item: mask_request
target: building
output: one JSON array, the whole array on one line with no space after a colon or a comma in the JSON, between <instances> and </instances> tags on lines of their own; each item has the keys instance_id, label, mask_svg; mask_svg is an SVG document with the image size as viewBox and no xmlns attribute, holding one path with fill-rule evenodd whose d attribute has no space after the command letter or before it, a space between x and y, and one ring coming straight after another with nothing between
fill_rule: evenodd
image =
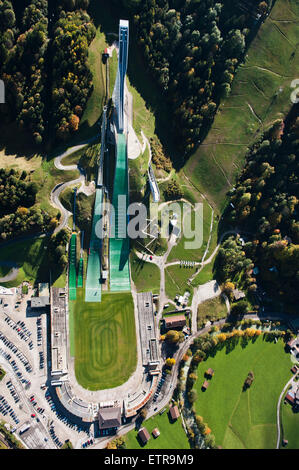
<instances>
[{"instance_id":1,"label":"building","mask_svg":"<svg viewBox=\"0 0 299 470\"><path fill-rule=\"evenodd\" d=\"M153 437L156 438L160 435L160 432L158 428L155 428L152 432Z\"/></svg>"},{"instance_id":2,"label":"building","mask_svg":"<svg viewBox=\"0 0 299 470\"><path fill-rule=\"evenodd\" d=\"M99 411L98 415L99 429L102 430L107 430L116 431L117 429L121 424L121 408L119 407L108 407L104 408L100 408Z\"/></svg>"},{"instance_id":3,"label":"building","mask_svg":"<svg viewBox=\"0 0 299 470\"><path fill-rule=\"evenodd\" d=\"M202 390L206 390L208 388L209 384L210 383L206 380L205 380L202 386Z\"/></svg>"},{"instance_id":4,"label":"building","mask_svg":"<svg viewBox=\"0 0 299 470\"><path fill-rule=\"evenodd\" d=\"M285 397L285 400L289 402L290 404L294 405L295 403L295 397L293 393L292 392L288 392Z\"/></svg>"},{"instance_id":5,"label":"building","mask_svg":"<svg viewBox=\"0 0 299 470\"><path fill-rule=\"evenodd\" d=\"M240 290L236 289L234 289L233 292L234 300L238 301L239 300L243 298L245 298L245 293Z\"/></svg>"},{"instance_id":6,"label":"building","mask_svg":"<svg viewBox=\"0 0 299 470\"><path fill-rule=\"evenodd\" d=\"M296 342L296 338L293 339L292 338L289 342L288 340L287 346L290 348L288 349L292 349Z\"/></svg>"},{"instance_id":7,"label":"building","mask_svg":"<svg viewBox=\"0 0 299 470\"><path fill-rule=\"evenodd\" d=\"M298 368L295 364L291 369L291 372L295 374L297 372Z\"/></svg>"},{"instance_id":8,"label":"building","mask_svg":"<svg viewBox=\"0 0 299 470\"><path fill-rule=\"evenodd\" d=\"M49 284L47 283L39 283L38 286L38 297L32 297L30 301L30 305L32 309L44 309L50 306L50 295Z\"/></svg>"},{"instance_id":9,"label":"building","mask_svg":"<svg viewBox=\"0 0 299 470\"><path fill-rule=\"evenodd\" d=\"M214 374L214 370L211 368L210 368L206 371L206 375L210 377L212 377Z\"/></svg>"},{"instance_id":10,"label":"building","mask_svg":"<svg viewBox=\"0 0 299 470\"><path fill-rule=\"evenodd\" d=\"M49 284L47 283L39 283L38 285L38 289L39 297L50 297L50 293Z\"/></svg>"},{"instance_id":11,"label":"building","mask_svg":"<svg viewBox=\"0 0 299 470\"><path fill-rule=\"evenodd\" d=\"M140 340L143 366L147 367L151 374L159 374L160 367L159 353L156 335L156 328L153 307L153 300L151 292L146 292L144 293L137 293L137 299L138 313L140 336Z\"/></svg>"},{"instance_id":12,"label":"building","mask_svg":"<svg viewBox=\"0 0 299 470\"><path fill-rule=\"evenodd\" d=\"M139 430L138 435L139 439L141 440L143 444L146 444L150 438L150 434L149 433L145 427L144 427Z\"/></svg>"},{"instance_id":13,"label":"building","mask_svg":"<svg viewBox=\"0 0 299 470\"><path fill-rule=\"evenodd\" d=\"M179 418L180 414L177 406L176 405L171 407L170 406L169 412L170 416L173 421Z\"/></svg>"},{"instance_id":14,"label":"building","mask_svg":"<svg viewBox=\"0 0 299 470\"><path fill-rule=\"evenodd\" d=\"M62 288L51 287L51 307L50 311L51 333L51 373L54 383L57 383L68 372L67 363L67 325L66 314L67 310L66 297L66 290Z\"/></svg>"},{"instance_id":15,"label":"building","mask_svg":"<svg viewBox=\"0 0 299 470\"><path fill-rule=\"evenodd\" d=\"M1 286L0 287L0 295L14 295L16 292L16 288L11 288L11 289Z\"/></svg>"},{"instance_id":16,"label":"building","mask_svg":"<svg viewBox=\"0 0 299 470\"><path fill-rule=\"evenodd\" d=\"M49 306L50 304L49 297L32 297L30 301L30 305L32 309L43 309Z\"/></svg>"},{"instance_id":17,"label":"building","mask_svg":"<svg viewBox=\"0 0 299 470\"><path fill-rule=\"evenodd\" d=\"M164 318L164 322L165 326L166 329L179 328L183 328L186 324L186 320L185 315L177 315L179 316L175 316Z\"/></svg>"}]
</instances>

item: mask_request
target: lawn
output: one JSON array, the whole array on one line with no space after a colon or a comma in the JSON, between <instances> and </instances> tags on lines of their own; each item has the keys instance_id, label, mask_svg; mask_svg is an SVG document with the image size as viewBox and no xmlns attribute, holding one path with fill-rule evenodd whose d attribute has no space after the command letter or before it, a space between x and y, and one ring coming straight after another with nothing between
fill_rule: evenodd
<instances>
[{"instance_id":1,"label":"lawn","mask_svg":"<svg viewBox=\"0 0 299 470\"><path fill-rule=\"evenodd\" d=\"M143 448L150 449L190 449L189 443L187 437L183 428L181 418L173 423L169 420L168 408L162 415L158 414L142 423L142 427L146 427L146 428L150 434L157 427L160 432L160 436L155 439L151 434L151 438L145 446L140 445L140 443L137 437L137 431L135 430L130 431L125 437L126 447L129 449L139 449Z\"/></svg>"},{"instance_id":2,"label":"lawn","mask_svg":"<svg viewBox=\"0 0 299 470\"><path fill-rule=\"evenodd\" d=\"M74 326L70 325L71 339L74 334L75 364L75 372L78 383L88 390L97 390L116 387L126 382L134 371L137 363L136 334L133 300L130 293L114 294L103 293L102 303L84 303L84 289L77 289L77 298L76 302L70 302L72 311L71 320Z\"/></svg>"},{"instance_id":3,"label":"lawn","mask_svg":"<svg viewBox=\"0 0 299 470\"><path fill-rule=\"evenodd\" d=\"M159 293L160 287L160 272L157 266L151 263L145 262L137 257L134 253L131 253L130 259L131 271L132 279L136 286L138 292L152 291L155 294Z\"/></svg>"},{"instance_id":4,"label":"lawn","mask_svg":"<svg viewBox=\"0 0 299 470\"><path fill-rule=\"evenodd\" d=\"M255 342L250 342L244 349L239 342L232 351L227 353L225 346L212 357L200 364L197 372L198 378L195 386L198 393L198 398L195 405L197 414L201 415L212 431L216 438L216 444L226 448L270 449L275 448L277 435L276 422L276 408L279 396L285 384L290 377L290 368L291 364L290 357L284 350L284 344L281 339L276 343L265 342L261 336ZM215 373L206 392L201 391L205 371L210 367L214 369ZM245 392L242 391L242 387L249 371L253 371L255 377L250 389Z\"/></svg>"},{"instance_id":5,"label":"lawn","mask_svg":"<svg viewBox=\"0 0 299 470\"><path fill-rule=\"evenodd\" d=\"M210 234L211 216L211 209L205 200L201 200L203 205L202 210L202 218L198 207L196 212L192 207L190 216L190 211L186 217L186 212L182 213L183 220L182 227L182 234L177 244L172 249L168 257L167 262L180 260L197 261L201 261L201 260L206 249ZM188 233L183 233L185 232L184 228L191 231L196 230L197 236L199 241L199 230L202 234L202 243L200 247L185 249L186 243L193 242L192 238L187 238ZM195 212L201 224L195 228ZM188 211L190 210L190 206L188 206ZM183 206L181 202L179 206Z\"/></svg>"},{"instance_id":6,"label":"lawn","mask_svg":"<svg viewBox=\"0 0 299 470\"><path fill-rule=\"evenodd\" d=\"M0 246L0 258L2 262L15 262L19 267L19 272L17 278L13 281L2 283L7 287L13 287L18 286L25 280L33 283L38 280L40 282L45 281L49 282L49 270L47 261L48 259L46 254L47 238L36 239L16 242L11 241L8 245Z\"/></svg>"},{"instance_id":7,"label":"lawn","mask_svg":"<svg viewBox=\"0 0 299 470\"><path fill-rule=\"evenodd\" d=\"M198 309L197 318L198 326L202 322L210 321L214 321L218 320L227 316L227 310L226 305L222 297L222 296L211 299L199 304Z\"/></svg>"},{"instance_id":8,"label":"lawn","mask_svg":"<svg viewBox=\"0 0 299 470\"><path fill-rule=\"evenodd\" d=\"M167 296L174 301L175 295L183 295L186 290L187 290L193 293L193 288L187 284L188 279L195 273L196 267L188 268L178 265L174 265L166 268L165 271L165 288ZM192 295L189 302L191 302Z\"/></svg>"},{"instance_id":9,"label":"lawn","mask_svg":"<svg viewBox=\"0 0 299 470\"><path fill-rule=\"evenodd\" d=\"M100 117L102 113L106 91L106 65L103 64L102 59L102 53L106 46L105 36L102 32L100 28L97 28L96 37L89 46L88 65L93 77L93 91L88 101L83 115L81 121L81 125L88 123L88 127L92 127Z\"/></svg>"},{"instance_id":10,"label":"lawn","mask_svg":"<svg viewBox=\"0 0 299 470\"><path fill-rule=\"evenodd\" d=\"M299 449L299 413L294 413L291 406L288 402L286 405L282 399L281 408L281 419L283 432L282 434L283 438L288 440L288 445L285 447L288 449Z\"/></svg>"},{"instance_id":11,"label":"lawn","mask_svg":"<svg viewBox=\"0 0 299 470\"><path fill-rule=\"evenodd\" d=\"M292 104L290 100L291 84L292 79L298 78L298 57L299 51L296 47L299 30L298 16L299 12L299 3L295 0L277 0L270 15L261 27L248 52L245 63L237 71L230 96L222 102L211 129L207 137L185 166L182 172L188 175L197 188L206 195L209 202L217 209L222 210L226 203L226 193L234 183L235 175L241 171L247 146L256 138L257 132L262 131L275 119L285 116Z\"/></svg>"}]
</instances>

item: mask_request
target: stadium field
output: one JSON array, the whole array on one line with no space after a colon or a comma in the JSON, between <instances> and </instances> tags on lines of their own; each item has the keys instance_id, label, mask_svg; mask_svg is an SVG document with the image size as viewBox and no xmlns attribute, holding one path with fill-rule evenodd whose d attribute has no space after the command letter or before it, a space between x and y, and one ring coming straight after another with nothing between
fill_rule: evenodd
<instances>
[{"instance_id":1,"label":"stadium field","mask_svg":"<svg viewBox=\"0 0 299 470\"><path fill-rule=\"evenodd\" d=\"M73 316L75 356L75 372L78 383L85 388L91 390L97 390L116 387L125 382L135 370L137 362L136 334L133 301L131 293L103 294L101 303L84 303L84 289L77 289L77 300L73 304Z\"/></svg>"}]
</instances>

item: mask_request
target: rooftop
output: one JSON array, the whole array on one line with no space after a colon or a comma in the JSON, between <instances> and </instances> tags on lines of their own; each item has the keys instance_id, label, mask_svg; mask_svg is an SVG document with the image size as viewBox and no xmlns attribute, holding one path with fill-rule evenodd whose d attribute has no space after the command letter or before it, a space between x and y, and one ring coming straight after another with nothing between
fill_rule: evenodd
<instances>
[{"instance_id":1,"label":"rooftop","mask_svg":"<svg viewBox=\"0 0 299 470\"><path fill-rule=\"evenodd\" d=\"M140 429L138 433L138 436L144 444L147 443L150 438L150 435L148 431L145 427L144 427Z\"/></svg>"},{"instance_id":2,"label":"rooftop","mask_svg":"<svg viewBox=\"0 0 299 470\"><path fill-rule=\"evenodd\" d=\"M185 326L186 322L186 320L185 315L179 315L177 316L173 316L164 318L166 328L177 327L181 327Z\"/></svg>"},{"instance_id":3,"label":"rooftop","mask_svg":"<svg viewBox=\"0 0 299 470\"><path fill-rule=\"evenodd\" d=\"M119 407L108 407L104 408L100 408L99 411L98 415L99 423L99 428L102 429L107 429L119 427L121 424L121 408Z\"/></svg>"},{"instance_id":4,"label":"rooftop","mask_svg":"<svg viewBox=\"0 0 299 470\"><path fill-rule=\"evenodd\" d=\"M179 411L177 406L176 405L171 407L170 406L169 413L170 415L173 420L178 419L180 415Z\"/></svg>"},{"instance_id":5,"label":"rooftop","mask_svg":"<svg viewBox=\"0 0 299 470\"><path fill-rule=\"evenodd\" d=\"M50 303L49 296L42 296L38 297L32 297L30 302L31 308L43 308L50 305Z\"/></svg>"}]
</instances>

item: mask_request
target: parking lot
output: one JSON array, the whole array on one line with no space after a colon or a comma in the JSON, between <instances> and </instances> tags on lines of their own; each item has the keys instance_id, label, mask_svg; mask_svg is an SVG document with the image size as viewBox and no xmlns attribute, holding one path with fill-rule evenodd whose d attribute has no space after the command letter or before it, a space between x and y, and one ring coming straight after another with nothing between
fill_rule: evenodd
<instances>
[{"instance_id":1,"label":"parking lot","mask_svg":"<svg viewBox=\"0 0 299 470\"><path fill-rule=\"evenodd\" d=\"M0 305L0 364L6 373L0 384L0 419L9 424L16 437L30 448L60 448L68 438L75 447L79 447L90 438L89 432L78 424L72 423L54 403L47 392L47 343L49 335L47 329L47 314L38 311L32 312L28 305L33 292L30 287L28 295L21 296L18 292L14 295L1 295L2 301ZM28 422L31 427L23 434L19 436L19 430Z\"/></svg>"}]
</instances>

